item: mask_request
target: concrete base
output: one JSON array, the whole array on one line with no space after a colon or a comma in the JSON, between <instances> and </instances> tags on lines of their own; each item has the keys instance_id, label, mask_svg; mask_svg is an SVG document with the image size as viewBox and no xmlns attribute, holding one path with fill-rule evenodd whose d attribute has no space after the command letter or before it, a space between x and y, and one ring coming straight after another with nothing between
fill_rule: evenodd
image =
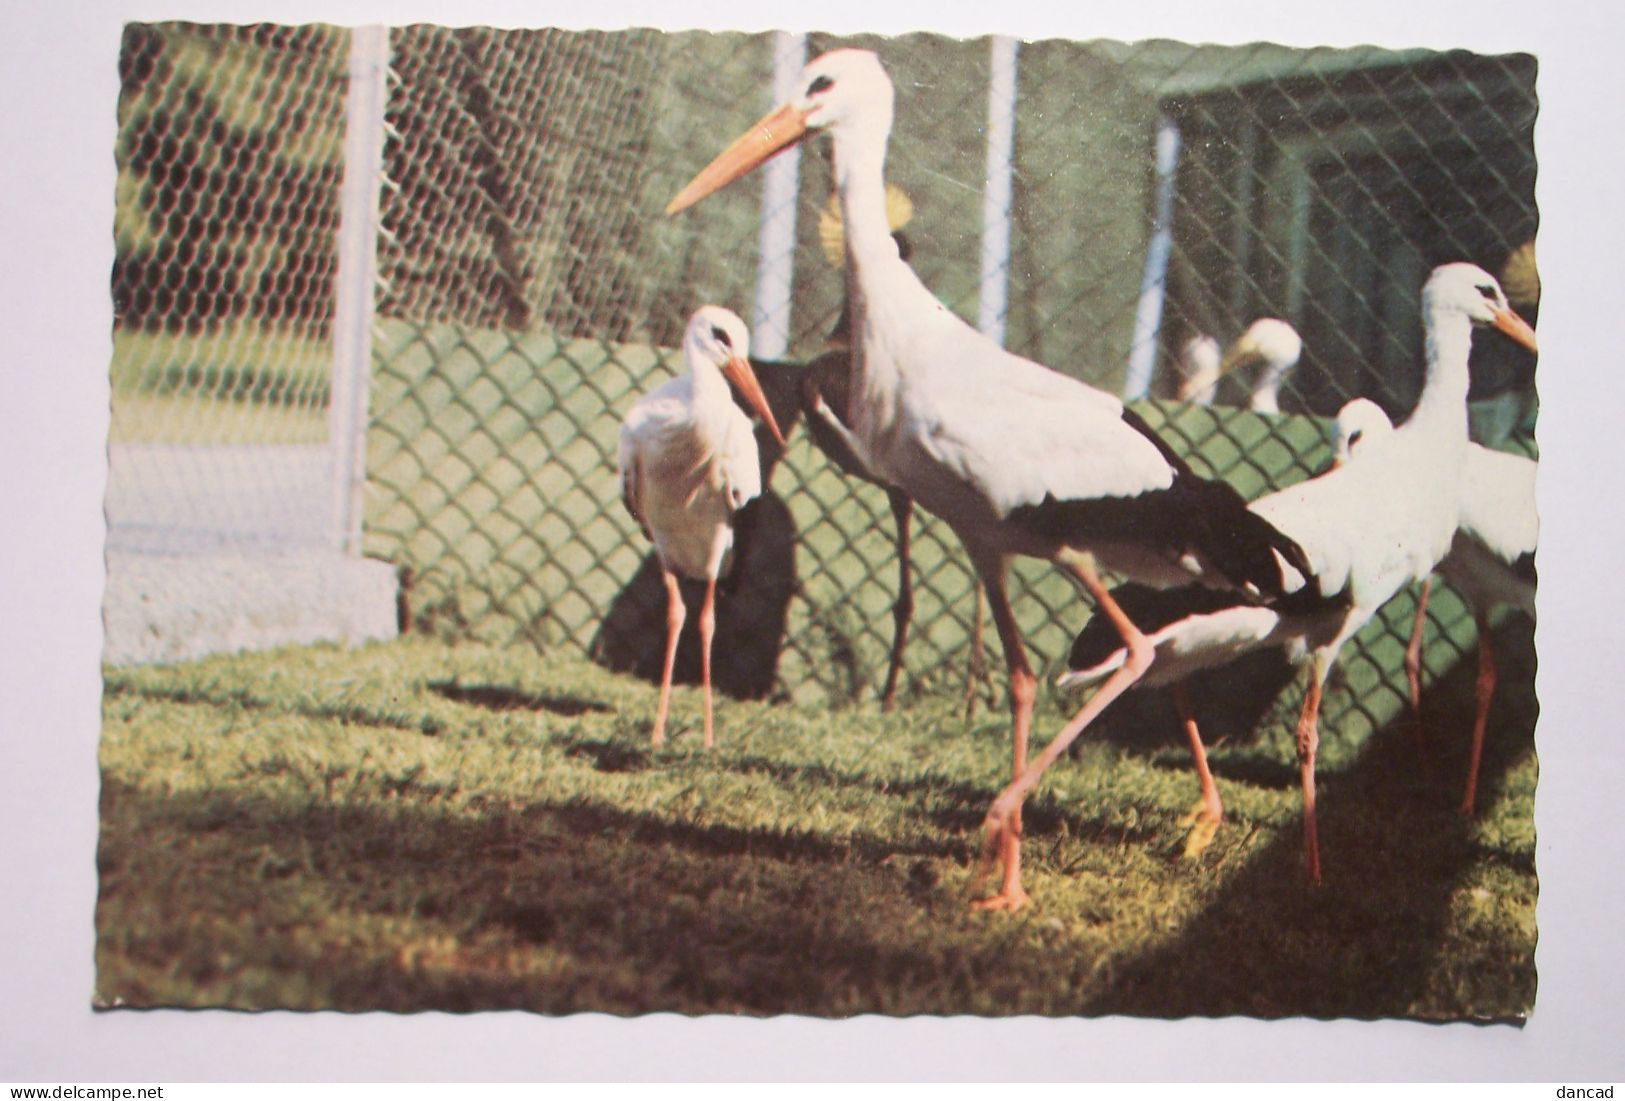
<instances>
[{"instance_id":1,"label":"concrete base","mask_svg":"<svg viewBox=\"0 0 1625 1101\"><path fill-rule=\"evenodd\" d=\"M104 609L104 660L113 666L178 662L216 654L326 641L350 644L396 637L398 578L389 563L315 550L201 555L147 554L110 550Z\"/></svg>"}]
</instances>

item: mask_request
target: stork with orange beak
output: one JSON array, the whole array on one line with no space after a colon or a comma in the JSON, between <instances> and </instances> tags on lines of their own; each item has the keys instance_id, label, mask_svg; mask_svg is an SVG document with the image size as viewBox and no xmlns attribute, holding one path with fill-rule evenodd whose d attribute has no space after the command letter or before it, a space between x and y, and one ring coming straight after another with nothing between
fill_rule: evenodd
<instances>
[{"instance_id":1,"label":"stork with orange beak","mask_svg":"<svg viewBox=\"0 0 1625 1101\"><path fill-rule=\"evenodd\" d=\"M762 492L758 450L749 419L730 397L730 380L782 445L784 440L749 361L748 332L742 320L728 309L708 305L696 310L687 327L682 348L691 373L671 380L639 400L628 413L620 434L619 467L624 502L656 547L668 596L667 636L659 701L652 737L653 746L663 745L677 643L686 615L678 576L706 581L707 588L699 619L704 697L704 745L714 747L711 677L711 644L714 631L716 587L734 543L734 515Z\"/></svg>"},{"instance_id":2,"label":"stork with orange beak","mask_svg":"<svg viewBox=\"0 0 1625 1101\"><path fill-rule=\"evenodd\" d=\"M1539 528L1535 491L1537 461L1470 443L1462 470L1458 528L1448 553L1435 571L1455 588L1473 614L1478 633L1478 674L1469 766L1461 810L1466 817L1475 814L1477 785L1489 709L1498 677L1489 615L1497 606L1508 605L1535 619L1536 578L1534 561ZM1334 426L1334 462L1344 464L1396 431L1382 409L1367 399L1355 399L1340 410ZM1432 577L1423 580L1405 662L1413 720L1420 726L1422 645Z\"/></svg>"},{"instance_id":3,"label":"stork with orange beak","mask_svg":"<svg viewBox=\"0 0 1625 1101\"><path fill-rule=\"evenodd\" d=\"M900 257L887 223L883 167L893 118L894 87L875 54L847 48L817 57L801 71L795 97L757 123L697 175L666 207L674 215L728 184L812 132L827 131L833 142L835 184L843 218L853 351L845 416L830 418L868 469L946 521L957 532L984 584L1009 667L1013 720L1013 790L1025 772L1036 685L1007 593L1008 558L1020 554L1056 561L1084 587L1118 631L1132 657L1062 730L1076 732L1146 671L1154 652L1146 639L1112 599L1096 574L1096 562L1152 584L1182 584L1198 578L1268 596L1283 589L1283 559L1307 576L1308 562L1294 543L1248 509L1231 487L1202 479L1117 398L1006 351L942 305ZM1029 900L1020 877L1020 814L1024 790L989 813L983 869L995 858L1004 866L1001 890L978 906L1014 910Z\"/></svg>"},{"instance_id":4,"label":"stork with orange beak","mask_svg":"<svg viewBox=\"0 0 1625 1101\"><path fill-rule=\"evenodd\" d=\"M1534 331L1512 310L1495 278L1473 264L1455 263L1436 267L1421 295L1426 342L1426 376L1418 404L1404 424L1394 429L1379 411L1381 430L1369 419L1370 402L1339 422L1348 434L1336 448L1345 461L1357 443L1357 455L1319 476L1270 494L1250 507L1300 543L1314 566L1316 576L1267 606L1246 605L1194 587L1183 593L1122 594L1142 616L1160 660L1148 683L1174 683L1192 671L1214 667L1257 649L1281 648L1295 664L1310 666L1308 685L1296 732L1303 795L1305 865L1312 882L1320 879L1315 773L1322 687L1344 644L1401 589L1426 577L1459 546L1474 511L1513 512L1513 517L1485 517L1490 524L1511 522L1500 543L1533 538L1533 486L1526 504L1518 503L1519 475L1501 468L1500 460L1529 462L1480 449L1468 441L1466 404L1472 332L1490 325L1532 351L1538 347ZM1092 621L1077 638L1062 688L1083 689L1106 678L1128 659L1108 630ZM1188 701L1176 697L1202 784L1203 802L1193 839L1199 848L1218 826L1222 808ZM1067 747L1060 737L1038 757L1022 782L1029 784ZM1484 507L1473 503L1482 473L1496 485ZM1474 777L1487 695L1481 679L1479 720L1475 734Z\"/></svg>"}]
</instances>

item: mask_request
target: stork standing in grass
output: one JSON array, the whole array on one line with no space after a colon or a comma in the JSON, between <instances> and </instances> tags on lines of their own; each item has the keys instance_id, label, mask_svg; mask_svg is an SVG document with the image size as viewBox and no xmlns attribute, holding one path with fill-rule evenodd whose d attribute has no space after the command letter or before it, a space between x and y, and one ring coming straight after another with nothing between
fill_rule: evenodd
<instances>
[{"instance_id":1,"label":"stork standing in grass","mask_svg":"<svg viewBox=\"0 0 1625 1101\"><path fill-rule=\"evenodd\" d=\"M1538 539L1538 517L1535 498L1536 461L1469 443L1462 475L1459 524L1448 553L1435 570L1462 596L1475 619L1478 635L1478 671L1469 768L1461 810L1465 816L1475 814L1477 785L1489 708L1498 675L1488 615L1498 606L1511 606L1533 619L1536 613L1534 555ZM1334 429L1334 461L1343 464L1395 430L1383 410L1368 399L1355 399L1339 412ZM1413 718L1420 723L1421 651L1432 578L1424 579L1405 660Z\"/></svg>"},{"instance_id":2,"label":"stork standing in grass","mask_svg":"<svg viewBox=\"0 0 1625 1101\"><path fill-rule=\"evenodd\" d=\"M1157 656L1156 677L1164 684L1265 647L1283 647L1295 664L1310 665L1309 684L1296 732L1304 805L1304 856L1311 881L1321 879L1314 780L1319 709L1324 681L1343 644L1404 586L1427 577L1453 547L1468 481L1467 392L1473 326L1493 325L1533 351L1535 333L1509 307L1498 283L1480 268L1459 262L1435 269L1422 293L1427 349L1426 379L1418 404L1405 424L1380 438L1360 441L1359 459L1254 502L1253 511L1296 540L1307 554L1315 576L1266 606L1246 606L1219 594L1198 590L1161 594L1121 593L1125 607L1139 612ZM1132 657L1108 630L1091 622L1077 639L1071 656L1074 672L1061 679L1064 687L1079 688L1111 679ZM1046 748L1019 782L1002 799L1008 804L1034 783L1071 740L1063 736ZM1180 705L1216 827L1219 806L1187 702Z\"/></svg>"},{"instance_id":3,"label":"stork standing in grass","mask_svg":"<svg viewBox=\"0 0 1625 1101\"><path fill-rule=\"evenodd\" d=\"M867 468L946 521L957 532L982 580L1009 666L1013 717L1013 783L989 815L983 870L992 858L1004 866L1001 890L978 906L1013 910L1028 901L1020 877L1020 810L1036 684L1006 590L1009 557L1019 554L1054 560L1076 578L1116 627L1131 656L1062 731L1074 733L1146 671L1152 647L1098 579L1095 562L1157 584L1182 584L1199 577L1269 595L1280 593L1283 577L1276 551L1308 574L1301 550L1254 514L1230 486L1201 479L1115 397L1008 352L945 308L900 258L885 218L884 162L893 116L894 87L874 53L847 48L822 55L803 68L795 97L760 121L698 174L666 208L674 214L730 183L810 132L827 131L833 140L835 184L843 216L853 352L845 416L829 417Z\"/></svg>"},{"instance_id":4,"label":"stork standing in grass","mask_svg":"<svg viewBox=\"0 0 1625 1101\"><path fill-rule=\"evenodd\" d=\"M705 580L706 590L699 621L704 699L704 747L714 747L710 656L715 622L716 587L733 545L735 513L762 492L758 451L749 419L733 402L728 385L731 381L783 445L783 438L748 359L748 331L739 316L721 307L707 305L694 312L685 332L683 351L690 373L671 380L639 400L628 413L619 438L619 470L625 504L655 545L668 597L667 634L659 702L652 737L653 746L663 745L677 643L686 615L678 577Z\"/></svg>"}]
</instances>

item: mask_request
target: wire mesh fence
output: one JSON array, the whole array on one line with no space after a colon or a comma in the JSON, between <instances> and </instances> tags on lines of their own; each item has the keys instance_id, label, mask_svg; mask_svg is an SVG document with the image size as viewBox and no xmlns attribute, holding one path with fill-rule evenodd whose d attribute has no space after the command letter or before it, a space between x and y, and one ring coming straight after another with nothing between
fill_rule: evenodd
<instances>
[{"instance_id":1,"label":"wire mesh fence","mask_svg":"<svg viewBox=\"0 0 1625 1101\"><path fill-rule=\"evenodd\" d=\"M1534 237L1534 60L1520 56L1045 41L1013 46L1006 248L990 257L985 242L997 43L919 35L888 39L810 37L806 57L841 44L876 48L898 88L887 174L912 199L911 262L932 291L962 317L978 319L994 286L1003 300L996 317L1010 349L1129 398L1193 465L1253 496L1313 475L1328 461L1327 418L1350 396L1371 396L1398 418L1414 403L1423 370L1418 290L1433 263L1464 258L1503 274L1521 312L1534 314L1538 289L1524 247ZM776 36L419 28L392 30L365 521L365 551L401 566L409 625L418 630L586 649L623 668L647 669L659 647L663 599L644 538L620 505L613 458L620 417L638 396L681 368L672 350L693 307L715 301L752 316L766 219L792 220L784 361L761 370L783 425L794 420L800 365L820 355L842 309L843 276L825 257L820 231L831 189L828 143L805 143L787 208L765 209L759 173L675 220L659 212L691 174L771 105ZM865 698L883 675L898 580L890 510L881 490L843 477L801 432L791 432L751 531L717 629L739 692L815 702ZM231 160L264 196L264 219L170 226L265 285L296 285L270 258L318 282L331 258L301 244L330 231L328 199L292 200L334 186L330 100L341 83L342 33L316 28L282 38L252 28L164 30L165 50L254 50L255 62L229 82L261 110L260 160ZM953 535L921 513L910 559L917 586L905 692L960 688L974 622L973 577ZM1303 335L1303 356L1280 385L1278 414L1248 411L1249 377L1226 378L1210 406L1172 400L1179 352L1198 334L1227 345L1262 316L1285 318ZM1411 608L1400 599L1344 655L1353 728L1381 725L1400 707ZM120 313L121 338L215 331L320 334L320 293L293 312L216 295L204 306ZM1485 441L1532 452L1532 362L1488 340L1475 350L1475 423ZM1017 614L1039 661L1054 669L1090 610L1067 581L1040 563L1019 563L1014 588ZM126 43L126 103L190 104L184 66L152 94L139 38ZM1446 597L1433 604L1433 669L1456 660L1474 632L1459 602ZM120 288L154 286L134 258L165 255L137 236L121 205ZM319 406L320 373L295 386L301 409ZM278 252L248 240L276 212ZM128 105L122 149L147 142ZM165 122L156 140L190 125L212 135L226 124ZM198 261L147 264L184 281ZM146 177L129 153L120 193ZM189 177L172 154L167 179ZM222 198L244 182L202 188Z\"/></svg>"},{"instance_id":2,"label":"wire mesh fence","mask_svg":"<svg viewBox=\"0 0 1625 1101\"><path fill-rule=\"evenodd\" d=\"M110 541L115 548L165 551L229 543L283 545L320 541L328 535L326 513L311 503L326 493L330 343L343 139L346 31L330 27L131 25L125 31L121 60L113 289L115 310L109 499Z\"/></svg>"}]
</instances>

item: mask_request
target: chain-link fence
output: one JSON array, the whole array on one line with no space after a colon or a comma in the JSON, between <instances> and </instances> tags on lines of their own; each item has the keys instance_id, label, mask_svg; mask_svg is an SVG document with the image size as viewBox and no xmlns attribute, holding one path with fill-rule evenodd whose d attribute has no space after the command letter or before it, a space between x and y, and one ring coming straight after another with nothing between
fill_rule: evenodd
<instances>
[{"instance_id":1,"label":"chain-link fence","mask_svg":"<svg viewBox=\"0 0 1625 1101\"><path fill-rule=\"evenodd\" d=\"M112 546L153 550L229 542L286 545L319 541L329 536L326 513L311 501L327 497L328 391L343 137L347 32L329 27L131 25L126 29L121 57L114 294L115 310L109 511Z\"/></svg>"},{"instance_id":2,"label":"chain-link fence","mask_svg":"<svg viewBox=\"0 0 1625 1101\"><path fill-rule=\"evenodd\" d=\"M1433 263L1466 258L1507 276L1521 311L1534 313L1535 281L1515 260L1534 233L1534 60L1425 52L946 39L927 35L874 39L816 36L791 44L808 58L839 44L876 48L898 88L887 175L912 198L911 261L928 287L961 316L995 320L1010 349L1130 398L1192 464L1253 496L1317 473L1328 457L1326 420L1346 398L1365 394L1402 417L1420 386L1422 345L1416 293ZM637 397L680 368L672 349L692 308L715 301L762 322L761 271L777 263L792 292L766 319L789 335L783 363L762 370L785 424L793 419L798 365L819 355L842 307L843 277L824 257L819 228L831 190L828 142L804 144L785 208L764 209L760 172L675 220L659 212L697 169L766 109L785 36L407 28L391 31L365 525L366 552L401 566L406 616L414 629L585 649L618 666L645 670L657 659L664 616L646 542L620 504L613 462L620 418ZM718 644L741 692L837 702L872 694L884 671L898 573L885 494L841 476L799 431L791 431L720 616ZM223 214L170 224L201 257L237 256L230 270L283 281L307 234L330 234L332 117L307 106L296 118L263 112L253 152L213 153L223 173L253 178L199 186ZM341 86L342 32L134 28L126 49L125 150L192 128L211 142L255 122L214 113L138 135L135 111L191 104L185 67L173 62L163 92L144 92L142 35L184 37L186 49L251 50L275 88L238 79L258 108ZM916 607L905 692L958 688L973 620L972 573L950 531L917 513L913 556ZM1278 414L1246 411L1248 377L1224 381L1212 406L1169 400L1178 353L1198 333L1227 345L1259 316L1284 317L1304 336L1303 356L1281 386ZM1487 340L1475 353L1475 422L1491 442L1531 450L1531 362ZM1411 607L1397 600L1347 654L1349 695L1371 726L1398 709ZM1038 659L1054 669L1089 607L1052 568L1025 562L1016 567L1015 607ZM259 331L317 331L319 294L307 313L242 310L225 291L171 316L226 323L247 355ZM212 271L120 228L120 294ZM1457 601L1435 602L1434 671L1455 660L1474 632ZM190 328L123 310L120 333L156 339ZM794 215L786 256L764 254L762 223ZM313 250L293 268L320 283L329 263ZM297 376L307 406L320 404L320 373ZM275 214L279 252L253 243ZM1008 167L988 148L1005 117ZM170 152L163 172L209 173ZM223 373L202 384L235 399ZM296 45L303 70L276 70Z\"/></svg>"}]
</instances>

